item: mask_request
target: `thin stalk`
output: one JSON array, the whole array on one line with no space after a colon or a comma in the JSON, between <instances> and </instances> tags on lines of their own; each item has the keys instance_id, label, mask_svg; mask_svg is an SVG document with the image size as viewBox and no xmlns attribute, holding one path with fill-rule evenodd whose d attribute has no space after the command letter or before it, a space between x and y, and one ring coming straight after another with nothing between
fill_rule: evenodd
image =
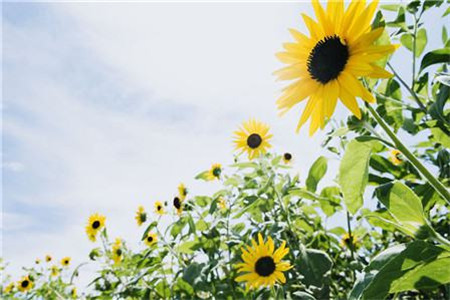
<instances>
[{"instance_id":1,"label":"thin stalk","mask_svg":"<svg viewBox=\"0 0 450 300\"><path fill-rule=\"evenodd\" d=\"M347 228L349 236L349 247L351 252L351 256L352 260L355 260L354 251L354 245L353 241L354 241L352 232L351 228L350 217L350 215L348 211L346 212L347 224ZM352 267L352 271L353 281L355 281L356 280L356 276L355 271Z\"/></svg>"},{"instance_id":2,"label":"thin stalk","mask_svg":"<svg viewBox=\"0 0 450 300\"><path fill-rule=\"evenodd\" d=\"M399 75L394 69L390 63L388 61L387 65L393 73L394 75L399 81L408 91L414 99L420 108L423 112L427 112L427 110L423 103L422 103L417 95L408 85Z\"/></svg>"},{"instance_id":3,"label":"thin stalk","mask_svg":"<svg viewBox=\"0 0 450 300\"><path fill-rule=\"evenodd\" d=\"M415 12L413 15L414 21L414 27L413 40L412 59L412 76L411 87L414 87L415 79L416 60L416 45L417 27L417 20Z\"/></svg>"},{"instance_id":4,"label":"thin stalk","mask_svg":"<svg viewBox=\"0 0 450 300\"><path fill-rule=\"evenodd\" d=\"M396 147L410 162L426 179L430 184L442 197L450 205L450 193L446 187L432 174L429 171L408 149L395 134L384 121L381 117L371 105L366 105L366 106L371 114L377 122L384 130L393 142Z\"/></svg>"}]
</instances>

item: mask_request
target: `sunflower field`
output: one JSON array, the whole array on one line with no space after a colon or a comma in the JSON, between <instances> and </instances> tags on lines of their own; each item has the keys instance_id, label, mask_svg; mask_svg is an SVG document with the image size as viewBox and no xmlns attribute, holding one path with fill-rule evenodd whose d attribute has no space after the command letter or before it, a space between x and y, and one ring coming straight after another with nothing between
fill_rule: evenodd
<instances>
[{"instance_id":1,"label":"sunflower field","mask_svg":"<svg viewBox=\"0 0 450 300\"><path fill-rule=\"evenodd\" d=\"M51 256L37 258L35 265L23 267L23 278L13 278L2 271L1 299L355 299L450 299L450 111L448 105L450 90L450 40L446 28L436 28L422 19L432 9L448 20L450 7L447 1L413 1L408 3L379 5L378 1L330 1L325 5L312 0L315 16L302 15L308 33L290 29L292 37L276 55L285 67L273 73L279 80L288 81L276 102L280 115L302 105L302 113L292 130L309 130L310 138L319 130L326 130L326 137L322 145L329 155L317 157L306 174L299 174L292 166L292 160L301 160L290 153L275 153L271 151L272 134L269 126L258 119L249 119L236 128L233 137L236 153L233 165L213 164L193 175L199 181L220 183L220 188L208 195L194 195L182 182L178 188L178 195L169 201L158 201L128 210L136 210L135 223L141 234L142 249L131 249L125 239L108 235L108 216L98 212L86 217L86 243L92 243L92 251L86 254L86 262L74 263L69 256L57 260ZM390 62L390 56L402 46L409 55L403 61L412 66L408 77L402 77ZM96 269L96 277L88 286L81 287L76 283L87 263ZM431 30L442 30L441 48L427 49L427 33ZM333 116L338 100L349 110L346 121L335 121ZM329 160L338 161L338 169L330 175ZM331 226L328 219L340 215L340 224ZM322 180L325 175L335 179L327 182Z\"/></svg>"}]
</instances>

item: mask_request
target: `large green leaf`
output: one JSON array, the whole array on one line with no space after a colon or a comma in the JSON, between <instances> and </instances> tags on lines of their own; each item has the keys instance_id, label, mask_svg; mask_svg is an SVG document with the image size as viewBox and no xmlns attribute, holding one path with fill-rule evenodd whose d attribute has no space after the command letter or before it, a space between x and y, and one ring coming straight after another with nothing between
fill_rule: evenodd
<instances>
[{"instance_id":1,"label":"large green leaf","mask_svg":"<svg viewBox=\"0 0 450 300\"><path fill-rule=\"evenodd\" d=\"M406 233L416 236L429 232L429 228L428 223L424 214L422 203L420 199L412 190L402 183L397 181L393 184L384 185L377 189L377 197L386 207L393 217L395 221L403 230Z\"/></svg>"},{"instance_id":2,"label":"large green leaf","mask_svg":"<svg viewBox=\"0 0 450 300\"><path fill-rule=\"evenodd\" d=\"M434 64L443 63L449 63L450 59L450 48L441 48L443 49L439 49L428 52L423 58L421 64L420 68L420 72L424 69Z\"/></svg>"},{"instance_id":3,"label":"large green leaf","mask_svg":"<svg viewBox=\"0 0 450 300\"><path fill-rule=\"evenodd\" d=\"M372 142L360 142L353 140L347 145L345 153L340 165L339 174L339 183L344 197L344 201L350 213L355 214L363 204L363 196L368 180L368 170L370 157L372 150Z\"/></svg>"},{"instance_id":4,"label":"large green leaf","mask_svg":"<svg viewBox=\"0 0 450 300\"><path fill-rule=\"evenodd\" d=\"M313 249L307 249L302 246L300 248L300 254L298 260L298 267L299 271L304 277L301 282L308 286L312 285L318 287L322 287L324 284L326 275L332 267L332 262L328 255L324 252L319 250Z\"/></svg>"},{"instance_id":5,"label":"large green leaf","mask_svg":"<svg viewBox=\"0 0 450 300\"><path fill-rule=\"evenodd\" d=\"M408 245L406 249L399 254L384 265L374 277L363 293L363 299L384 299L389 293L393 293L411 290L428 289L436 287L450 282L450 252L428 243L420 241L417 241Z\"/></svg>"},{"instance_id":6,"label":"large green leaf","mask_svg":"<svg viewBox=\"0 0 450 300\"><path fill-rule=\"evenodd\" d=\"M325 174L327 170L327 160L324 156L320 156L313 164L310 169L306 181L306 186L308 190L314 192L317 190L317 186L319 182L323 177Z\"/></svg>"}]
</instances>

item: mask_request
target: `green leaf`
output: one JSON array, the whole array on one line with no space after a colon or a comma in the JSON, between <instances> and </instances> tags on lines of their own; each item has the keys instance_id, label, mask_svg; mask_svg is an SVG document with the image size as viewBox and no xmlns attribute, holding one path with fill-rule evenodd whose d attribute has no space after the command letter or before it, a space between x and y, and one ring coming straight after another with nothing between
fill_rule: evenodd
<instances>
[{"instance_id":1,"label":"green leaf","mask_svg":"<svg viewBox=\"0 0 450 300\"><path fill-rule=\"evenodd\" d=\"M204 171L200 173L195 176L195 179L200 180L208 181L207 180L208 171Z\"/></svg>"},{"instance_id":2,"label":"green leaf","mask_svg":"<svg viewBox=\"0 0 450 300\"><path fill-rule=\"evenodd\" d=\"M423 71L426 68L432 65L442 63L449 63L450 59L450 48L446 47L448 48L437 49L427 53L422 59L419 73Z\"/></svg>"},{"instance_id":3,"label":"green leaf","mask_svg":"<svg viewBox=\"0 0 450 300\"><path fill-rule=\"evenodd\" d=\"M424 50L426 46L427 42L427 34L425 29L423 28L422 28L418 30L416 38L416 51L415 55L416 57L420 57Z\"/></svg>"},{"instance_id":4,"label":"green leaf","mask_svg":"<svg viewBox=\"0 0 450 300\"><path fill-rule=\"evenodd\" d=\"M178 252L186 254L190 254L193 253L193 249L198 243L198 241L186 241L178 246L177 249Z\"/></svg>"},{"instance_id":5,"label":"green leaf","mask_svg":"<svg viewBox=\"0 0 450 300\"><path fill-rule=\"evenodd\" d=\"M402 45L406 48L411 51L413 50L413 35L410 33L405 33L400 37L400 41Z\"/></svg>"},{"instance_id":6,"label":"green leaf","mask_svg":"<svg viewBox=\"0 0 450 300\"><path fill-rule=\"evenodd\" d=\"M448 149L450 148L450 136L443 132L441 129L437 128L431 128L432 136L433 134L432 140L438 143L439 143Z\"/></svg>"},{"instance_id":7,"label":"green leaf","mask_svg":"<svg viewBox=\"0 0 450 300\"><path fill-rule=\"evenodd\" d=\"M443 45L444 43L445 45L448 39L448 35L447 30L445 26L442 27L442 32L441 37Z\"/></svg>"},{"instance_id":8,"label":"green leaf","mask_svg":"<svg viewBox=\"0 0 450 300\"><path fill-rule=\"evenodd\" d=\"M389 293L395 293L404 291L424 289L431 289L450 282L450 252L438 247L422 241L417 241L408 245L406 249L385 264L375 276L371 282L363 292L363 299L385 299Z\"/></svg>"},{"instance_id":9,"label":"green leaf","mask_svg":"<svg viewBox=\"0 0 450 300\"><path fill-rule=\"evenodd\" d=\"M450 7L448 7L442 16L443 17L444 17L450 14Z\"/></svg>"},{"instance_id":10,"label":"green leaf","mask_svg":"<svg viewBox=\"0 0 450 300\"><path fill-rule=\"evenodd\" d=\"M395 12L399 9L400 5L398 4L390 4L388 5L380 5L380 8L383 10L391 11Z\"/></svg>"},{"instance_id":11,"label":"green leaf","mask_svg":"<svg viewBox=\"0 0 450 300\"><path fill-rule=\"evenodd\" d=\"M328 255L324 252L319 250L313 249L307 249L301 245L300 250L300 255L297 263L299 271L304 277L302 280L302 283L310 286L322 287L326 281L325 278L332 266L332 262Z\"/></svg>"},{"instance_id":12,"label":"green leaf","mask_svg":"<svg viewBox=\"0 0 450 300\"><path fill-rule=\"evenodd\" d=\"M413 236L418 236L429 232L428 223L425 217L421 200L413 191L401 182L396 181L394 184L388 184L377 188L376 193L378 198L386 207L394 219L395 222L402 228L404 232L412 235Z\"/></svg>"},{"instance_id":13,"label":"green leaf","mask_svg":"<svg viewBox=\"0 0 450 300\"><path fill-rule=\"evenodd\" d=\"M355 214L363 204L363 196L368 180L368 170L370 157L372 150L372 142L360 142L353 140L347 145L339 170L339 182L345 203L350 213Z\"/></svg>"},{"instance_id":14,"label":"green leaf","mask_svg":"<svg viewBox=\"0 0 450 300\"><path fill-rule=\"evenodd\" d=\"M310 191L314 192L317 190L317 186L319 182L323 177L325 174L327 170L327 160L324 156L320 156L313 164L310 169L306 181L306 186L309 192Z\"/></svg>"},{"instance_id":15,"label":"green leaf","mask_svg":"<svg viewBox=\"0 0 450 300\"><path fill-rule=\"evenodd\" d=\"M331 216L341 207L340 204L341 197L340 196L340 189L337 187L327 187L321 190L319 201L322 210L327 216Z\"/></svg>"}]
</instances>

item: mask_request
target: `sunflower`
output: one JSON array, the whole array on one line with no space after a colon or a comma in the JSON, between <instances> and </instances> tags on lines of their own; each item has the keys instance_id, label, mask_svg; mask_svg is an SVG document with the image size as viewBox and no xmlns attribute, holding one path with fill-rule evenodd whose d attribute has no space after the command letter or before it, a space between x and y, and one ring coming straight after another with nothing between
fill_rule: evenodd
<instances>
[{"instance_id":1,"label":"sunflower","mask_svg":"<svg viewBox=\"0 0 450 300\"><path fill-rule=\"evenodd\" d=\"M268 286L272 287L277 282L285 283L286 279L283 272L292 268L289 262L281 261L284 256L288 254L290 248L285 248L286 243L284 240L281 247L275 250L273 240L269 237L267 242L265 244L261 234L258 234L259 246L252 238L252 247L246 246L247 249L241 248L242 254L242 260L245 262L237 264L238 272L247 272L244 274L239 276L235 279L237 282L246 281L247 289L254 288L258 288L262 286Z\"/></svg>"},{"instance_id":2,"label":"sunflower","mask_svg":"<svg viewBox=\"0 0 450 300\"><path fill-rule=\"evenodd\" d=\"M234 132L235 135L234 140L236 150L240 150L242 153L246 151L250 160L251 160L265 153L267 149L272 147L268 141L272 138L273 134L269 134L269 126L263 123L253 119L244 122L239 130Z\"/></svg>"},{"instance_id":3,"label":"sunflower","mask_svg":"<svg viewBox=\"0 0 450 300\"><path fill-rule=\"evenodd\" d=\"M50 262L52 259L53 258L49 255L45 255L47 256L45 258L46 262Z\"/></svg>"},{"instance_id":4,"label":"sunflower","mask_svg":"<svg viewBox=\"0 0 450 300\"><path fill-rule=\"evenodd\" d=\"M11 293L15 287L15 286L14 282L9 283L4 289L3 292L6 294Z\"/></svg>"},{"instance_id":5,"label":"sunflower","mask_svg":"<svg viewBox=\"0 0 450 300\"><path fill-rule=\"evenodd\" d=\"M27 292L28 291L32 288L33 284L34 283L30 280L29 276L24 276L19 282L18 280L17 286L19 290L19 291L23 292Z\"/></svg>"},{"instance_id":6,"label":"sunflower","mask_svg":"<svg viewBox=\"0 0 450 300\"><path fill-rule=\"evenodd\" d=\"M285 164L289 164L292 160L292 154L287 152L283 154L283 160Z\"/></svg>"},{"instance_id":7,"label":"sunflower","mask_svg":"<svg viewBox=\"0 0 450 300\"><path fill-rule=\"evenodd\" d=\"M223 197L219 197L218 202L219 207L221 210L225 210L227 207L225 199Z\"/></svg>"},{"instance_id":8,"label":"sunflower","mask_svg":"<svg viewBox=\"0 0 450 300\"><path fill-rule=\"evenodd\" d=\"M392 163L397 166L403 163L403 155L399 150L395 149L392 149L389 154L389 158Z\"/></svg>"},{"instance_id":9,"label":"sunflower","mask_svg":"<svg viewBox=\"0 0 450 300\"><path fill-rule=\"evenodd\" d=\"M54 277L58 276L60 271L61 270L57 267L59 266L53 265L50 270L51 270L51 276Z\"/></svg>"},{"instance_id":10,"label":"sunflower","mask_svg":"<svg viewBox=\"0 0 450 300\"><path fill-rule=\"evenodd\" d=\"M180 215L182 212L182 201L180 197L176 196L177 197L174 197L173 201L173 205L176 210L177 210L177 214Z\"/></svg>"},{"instance_id":11,"label":"sunflower","mask_svg":"<svg viewBox=\"0 0 450 300\"><path fill-rule=\"evenodd\" d=\"M355 249L359 248L360 244L358 239L356 235L354 234L350 235L349 233L345 233L341 238L341 246L343 247L347 247L347 248L351 247L350 244Z\"/></svg>"},{"instance_id":12,"label":"sunflower","mask_svg":"<svg viewBox=\"0 0 450 300\"><path fill-rule=\"evenodd\" d=\"M178 186L178 192L179 196L182 201L185 200L186 197L188 193L188 191L186 187L183 183L180 183Z\"/></svg>"},{"instance_id":13,"label":"sunflower","mask_svg":"<svg viewBox=\"0 0 450 300\"><path fill-rule=\"evenodd\" d=\"M147 215L145 211L143 205L139 206L137 211L136 214L135 218L137 222L138 226L140 226L144 223L145 223L147 219Z\"/></svg>"},{"instance_id":14,"label":"sunflower","mask_svg":"<svg viewBox=\"0 0 450 300\"><path fill-rule=\"evenodd\" d=\"M306 105L297 127L297 131L311 117L309 135L314 134L319 127L324 128L324 119L332 117L338 98L356 117L361 118L361 114L356 98L360 98L369 103L375 102L373 95L364 87L358 79L364 76L372 78L389 78L393 75L375 64L376 62L395 51L398 45L375 45L374 42L384 33L384 28L380 27L372 29L370 24L377 7L378 0L374 1L366 6L364 1L352 0L345 11L343 0L337 0L329 1L325 11L318 0L313 0L312 3L318 22L305 15L301 15L310 33L309 37L293 29L290 30L296 42L284 44L285 52L276 53L279 60L289 65L275 72L279 80L297 80L284 88L282 96L276 101L282 115L300 102L308 98Z\"/></svg>"},{"instance_id":15,"label":"sunflower","mask_svg":"<svg viewBox=\"0 0 450 300\"><path fill-rule=\"evenodd\" d=\"M149 232L146 237L145 239L145 243L147 246L151 246L157 242L157 235L153 233Z\"/></svg>"},{"instance_id":16,"label":"sunflower","mask_svg":"<svg viewBox=\"0 0 450 300\"><path fill-rule=\"evenodd\" d=\"M75 287L73 287L70 292L72 298L77 298L77 288Z\"/></svg>"},{"instance_id":17,"label":"sunflower","mask_svg":"<svg viewBox=\"0 0 450 300\"><path fill-rule=\"evenodd\" d=\"M35 264L40 264L41 261L38 257L35 261Z\"/></svg>"},{"instance_id":18,"label":"sunflower","mask_svg":"<svg viewBox=\"0 0 450 300\"><path fill-rule=\"evenodd\" d=\"M213 164L209 170L207 171L206 178L208 181L212 181L216 179L220 179L221 174L222 172L222 168L221 164L215 163L217 164Z\"/></svg>"},{"instance_id":19,"label":"sunflower","mask_svg":"<svg viewBox=\"0 0 450 300\"><path fill-rule=\"evenodd\" d=\"M65 267L69 266L71 259L70 257L65 257L61 259L61 265Z\"/></svg>"},{"instance_id":20,"label":"sunflower","mask_svg":"<svg viewBox=\"0 0 450 300\"><path fill-rule=\"evenodd\" d=\"M165 214L165 212L164 207L162 202L158 201L156 201L155 204L155 212L160 215L161 215L161 216Z\"/></svg>"},{"instance_id":21,"label":"sunflower","mask_svg":"<svg viewBox=\"0 0 450 300\"><path fill-rule=\"evenodd\" d=\"M89 218L88 223L86 226L86 232L90 240L94 242L96 241L96 236L99 231L105 226L105 223L106 217L97 213L92 215Z\"/></svg>"},{"instance_id":22,"label":"sunflower","mask_svg":"<svg viewBox=\"0 0 450 300\"><path fill-rule=\"evenodd\" d=\"M112 247L112 256L113 260L116 265L120 263L121 262L123 258L123 254L122 243L120 238L116 238L115 242Z\"/></svg>"}]
</instances>

